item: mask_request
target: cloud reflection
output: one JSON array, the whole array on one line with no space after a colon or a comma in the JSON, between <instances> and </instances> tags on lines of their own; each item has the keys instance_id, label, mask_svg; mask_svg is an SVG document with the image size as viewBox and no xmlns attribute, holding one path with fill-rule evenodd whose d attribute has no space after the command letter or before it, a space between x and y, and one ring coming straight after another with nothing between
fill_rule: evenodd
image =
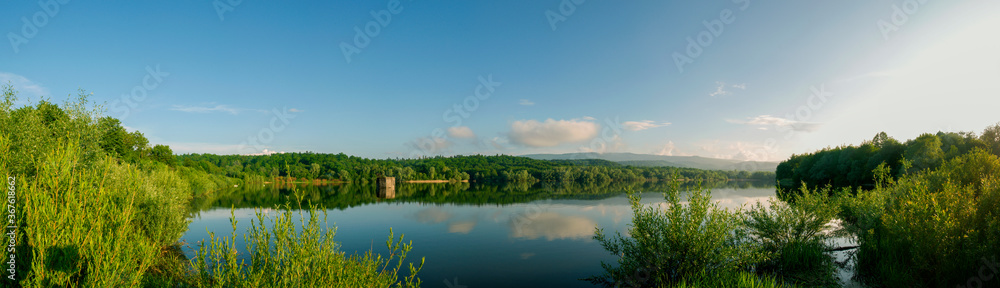
<instances>
[{"instance_id":1,"label":"cloud reflection","mask_svg":"<svg viewBox=\"0 0 1000 288\"><path fill-rule=\"evenodd\" d=\"M430 207L419 211L414 214L414 219L419 222L424 223L440 223L446 221L451 218L451 214L438 207Z\"/></svg>"},{"instance_id":2,"label":"cloud reflection","mask_svg":"<svg viewBox=\"0 0 1000 288\"><path fill-rule=\"evenodd\" d=\"M546 240L567 239L586 239L592 236L597 223L591 219L579 216L566 216L551 212L544 212L521 218L512 218L509 222L512 237L532 240L544 237Z\"/></svg>"},{"instance_id":3,"label":"cloud reflection","mask_svg":"<svg viewBox=\"0 0 1000 288\"><path fill-rule=\"evenodd\" d=\"M476 226L477 222L470 220L465 221L457 221L449 223L448 228L448 233L456 233L467 234Z\"/></svg>"}]
</instances>

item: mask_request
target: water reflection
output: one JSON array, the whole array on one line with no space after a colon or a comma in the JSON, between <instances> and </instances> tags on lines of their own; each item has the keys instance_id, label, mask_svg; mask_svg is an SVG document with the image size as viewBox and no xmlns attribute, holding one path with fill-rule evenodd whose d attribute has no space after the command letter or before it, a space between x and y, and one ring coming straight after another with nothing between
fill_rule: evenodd
<instances>
[{"instance_id":1,"label":"water reflection","mask_svg":"<svg viewBox=\"0 0 1000 288\"><path fill-rule=\"evenodd\" d=\"M526 183L515 183L498 185L469 183L397 183L396 188L396 199L380 199L375 195L376 188L374 184L360 184L348 183L321 185L303 184L286 184L242 185L236 188L229 188L213 192L194 199L191 206L192 213L220 208L238 208L271 207L289 202L310 203L332 209L342 210L357 206L384 202L393 203L422 203L488 205L503 205L528 202L545 199L577 199L598 200L616 196L627 190L663 192L670 188L668 182L620 183L614 182L595 185L585 185L577 183L558 183L540 182L532 184ZM703 187L712 188L714 199L721 200L724 207L735 207L748 200L765 198L773 193L773 183L745 181L702 183ZM682 191L696 188L699 184L694 182L687 182L681 185ZM758 195L745 195L747 189L758 191Z\"/></svg>"},{"instance_id":2,"label":"water reflection","mask_svg":"<svg viewBox=\"0 0 1000 288\"><path fill-rule=\"evenodd\" d=\"M387 252L377 243L384 243L389 227L413 243L412 261L426 256L426 263L419 275L427 287L444 287L442 280L459 278L463 286L471 287L593 287L579 279L602 273L600 262L614 263L616 259L591 238L597 226L609 233L625 232L632 216L628 199L622 192L628 189L642 192L643 204L664 203L661 192L669 188L668 182L647 182L592 185L546 183L505 185L480 185L473 183L397 184L395 200L376 198L374 186L357 184L241 187L212 193L195 200L191 210L193 220L183 238L188 244L208 239L207 230L226 236L230 231L230 207L236 207L237 228L241 233L249 227L255 207L267 208L297 200L327 207L329 225L337 227L336 240L347 254L361 253L373 248L376 253ZM764 183L713 183L713 198L725 207L736 207L744 203L773 196L774 187ZM241 252L244 246L243 237L237 237L235 243Z\"/></svg>"},{"instance_id":3,"label":"water reflection","mask_svg":"<svg viewBox=\"0 0 1000 288\"><path fill-rule=\"evenodd\" d=\"M580 239L591 238L597 225L596 222L586 217L562 215L558 213L550 212L543 212L524 220L512 219L509 223L511 230L511 237L532 240L543 237L550 241L558 239Z\"/></svg>"}]
</instances>

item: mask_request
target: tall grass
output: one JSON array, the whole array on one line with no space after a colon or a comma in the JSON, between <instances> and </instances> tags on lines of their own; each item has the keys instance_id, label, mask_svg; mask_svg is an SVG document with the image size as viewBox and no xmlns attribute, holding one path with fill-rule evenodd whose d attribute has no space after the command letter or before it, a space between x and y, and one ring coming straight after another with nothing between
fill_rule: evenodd
<instances>
[{"instance_id":1,"label":"tall grass","mask_svg":"<svg viewBox=\"0 0 1000 288\"><path fill-rule=\"evenodd\" d=\"M354 255L349 256L339 250L334 238L336 230L325 227L326 213L324 209L321 219L315 207L309 207L304 215L302 209L295 213L290 205L286 204L272 221L268 220L261 209L256 209L256 219L252 221L252 228L243 236L250 262L239 258L235 244L237 219L232 215L231 220L233 230L229 237L216 237L214 233L209 233L211 238L208 243L201 243L192 264L198 276L197 287L419 287L421 282L416 276L424 263L422 258L419 267L409 263L409 276L401 276L400 271L409 251L412 247L410 243L403 243L403 237L395 238L391 229L386 245L391 254L385 258L370 251L362 256Z\"/></svg>"},{"instance_id":2,"label":"tall grass","mask_svg":"<svg viewBox=\"0 0 1000 288\"><path fill-rule=\"evenodd\" d=\"M32 287L64 286L69 287L135 287L143 285L143 276L155 262L161 246L145 231L152 227L145 227L139 219L145 216L137 204L144 199L141 190L129 188L144 185L145 176L139 171L118 165L108 158L84 168L80 162L80 151L74 140L38 158L35 164L38 169L34 180L20 187L20 200L23 206L22 229L25 258L31 262L20 262L28 271L23 276L22 285Z\"/></svg>"}]
</instances>

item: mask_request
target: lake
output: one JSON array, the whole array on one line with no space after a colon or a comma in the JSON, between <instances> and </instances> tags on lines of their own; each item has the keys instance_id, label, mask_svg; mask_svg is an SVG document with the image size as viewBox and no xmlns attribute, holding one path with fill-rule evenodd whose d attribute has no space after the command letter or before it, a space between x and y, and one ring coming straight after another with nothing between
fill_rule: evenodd
<instances>
[{"instance_id":1,"label":"lake","mask_svg":"<svg viewBox=\"0 0 1000 288\"><path fill-rule=\"evenodd\" d=\"M269 185L236 188L214 193L208 198L195 199L192 204L192 222L182 239L196 249L198 241L209 239L207 231L212 231L218 236L227 236L231 233L230 215L232 206L238 222L238 232L243 234L255 217L254 208L273 208L266 212L274 216L273 206L298 199L327 207L329 226L336 226L336 240L347 253L363 253L370 249L386 255L385 243L391 226L396 235L405 234L405 241L412 241L413 247L406 261L419 263L421 256L427 260L419 275L424 287L595 287L579 279L602 273L601 262L615 263L616 257L607 253L592 236L598 226L610 234L626 231L632 216L625 190L641 191L642 203L664 203L662 192L669 188L666 182L597 185L477 185L468 183L398 184L395 199L377 199L371 185ZM774 188L766 183L732 182L712 185L712 197L723 207L734 208L746 203L764 200L775 195ZM244 249L242 237L237 238L237 248ZM193 257L193 250L185 248L188 257Z\"/></svg>"}]
</instances>

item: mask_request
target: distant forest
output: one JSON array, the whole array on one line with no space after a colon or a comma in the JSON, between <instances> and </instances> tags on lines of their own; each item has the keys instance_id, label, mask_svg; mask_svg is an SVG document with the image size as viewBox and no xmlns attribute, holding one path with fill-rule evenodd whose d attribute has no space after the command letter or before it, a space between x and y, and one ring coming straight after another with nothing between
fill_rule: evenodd
<instances>
[{"instance_id":1,"label":"distant forest","mask_svg":"<svg viewBox=\"0 0 1000 288\"><path fill-rule=\"evenodd\" d=\"M689 168L663 167L642 167L626 166L615 162L595 159L565 160L539 160L522 157L503 155L486 156L482 155L422 158L418 159L370 159L340 154L307 153L286 153L261 156L194 154L181 155L175 160L177 165L199 169L213 174L256 181L263 179L320 180L332 180L348 182L369 182L379 175L396 177L397 181L420 180L444 180L484 182L529 182L538 181L575 182L587 184L621 181L670 180L676 172L679 178L712 181L740 179L774 181L774 172L712 171Z\"/></svg>"},{"instance_id":2,"label":"distant forest","mask_svg":"<svg viewBox=\"0 0 1000 288\"><path fill-rule=\"evenodd\" d=\"M852 188L871 189L875 187L875 168L884 163L891 171L891 176L898 178L903 175L928 170L933 170L952 159L979 149L1000 157L1000 123L986 128L979 137L973 132L939 132L935 134L925 133L914 139L901 142L887 135L883 132L878 134L870 141L866 141L857 146L851 145L825 149L812 153L791 156L788 160L782 162L777 166L776 175L780 191L797 190L804 185L809 188L830 186L834 188L850 187Z\"/></svg>"},{"instance_id":3,"label":"distant forest","mask_svg":"<svg viewBox=\"0 0 1000 288\"><path fill-rule=\"evenodd\" d=\"M80 96L80 103L68 103L70 111L48 101L41 101L34 107L28 106L12 111L12 116L21 119L35 116L38 123L23 122L30 134L13 135L27 141L34 141L32 146L12 147L17 151L15 159L30 176L35 170L30 151L19 151L55 145L54 140L40 136L31 136L51 128L55 131L44 133L67 134L72 128L55 125L73 120L88 121L87 134L81 136L88 159L107 154L119 163L134 165L142 170L152 170L159 165L175 170L197 190L210 190L231 181L257 182L280 181L309 181L320 180L363 183L372 181L380 175L394 177L399 181L418 180L445 180L501 183L506 182L575 182L583 184L596 184L617 181L655 181L672 179L675 172L679 178L706 181L749 180L774 181L776 175L772 172L728 171L670 167L635 167L598 159L560 160L539 160L523 157L503 155L486 156L482 155L422 158L418 159L369 159L341 154L301 153L286 153L258 156L240 155L189 154L176 156L168 145L151 145L146 137L139 131L128 132L117 118L88 115L89 119L75 119L70 113L72 109L84 111L87 104L85 96Z\"/></svg>"}]
</instances>

